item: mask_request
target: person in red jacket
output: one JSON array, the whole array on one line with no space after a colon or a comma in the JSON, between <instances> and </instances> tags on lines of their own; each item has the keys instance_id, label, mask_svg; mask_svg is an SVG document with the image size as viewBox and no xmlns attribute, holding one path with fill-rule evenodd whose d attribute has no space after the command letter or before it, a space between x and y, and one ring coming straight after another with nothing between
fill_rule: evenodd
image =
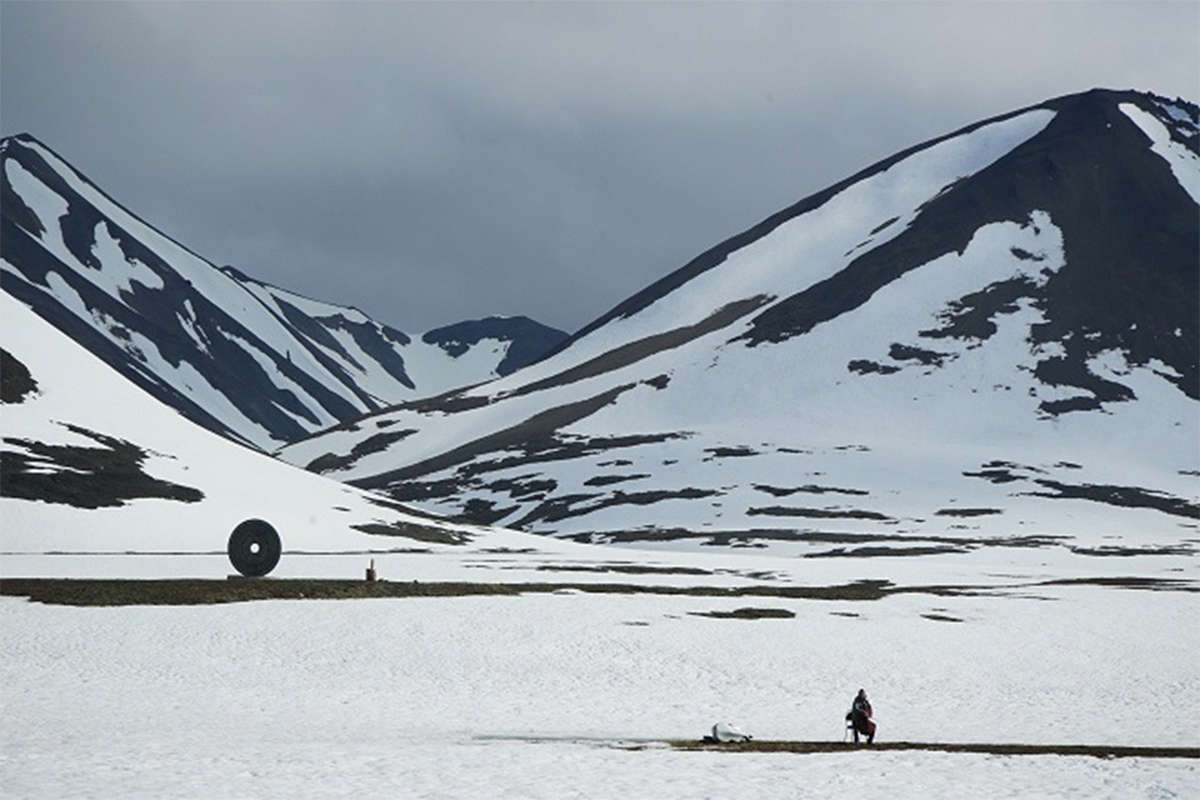
<instances>
[{"instance_id":1,"label":"person in red jacket","mask_svg":"<svg viewBox=\"0 0 1200 800\"><path fill-rule=\"evenodd\" d=\"M860 733L866 736L868 744L872 744L876 729L876 724L871 718L873 714L872 708L868 700L864 689L860 689L852 702L851 710L846 714L846 719L852 723L854 742L858 744Z\"/></svg>"}]
</instances>

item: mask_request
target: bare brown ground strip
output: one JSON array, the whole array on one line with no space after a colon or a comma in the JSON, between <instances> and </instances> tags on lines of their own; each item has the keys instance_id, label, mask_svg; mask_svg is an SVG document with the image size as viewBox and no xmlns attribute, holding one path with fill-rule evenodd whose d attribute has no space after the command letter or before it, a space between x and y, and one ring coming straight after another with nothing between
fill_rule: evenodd
<instances>
[{"instance_id":1,"label":"bare brown ground strip","mask_svg":"<svg viewBox=\"0 0 1200 800\"><path fill-rule=\"evenodd\" d=\"M388 580L369 582L363 580L243 578L234 575L227 579L99 579L11 578L0 580L0 595L24 597L43 604L85 606L174 605L200 605L275 599L329 599L455 597L490 595L514 596L529 593L571 592L601 594L644 594L728 598L767 597L800 600L872 601L896 594L927 594L937 596L999 596L1008 591L1047 586L1070 586L1091 585L1128 590L1197 592L1198 587L1185 580L1142 578L1096 578L988 585L930 585L898 586L886 580L863 580L840 585L816 586L754 585L733 587L644 585L627 583L499 582L429 582Z\"/></svg>"},{"instance_id":2,"label":"bare brown ground strip","mask_svg":"<svg viewBox=\"0 0 1200 800\"><path fill-rule=\"evenodd\" d=\"M614 401L620 394L635 387L634 382L609 389L592 397L544 410L517 424L471 441L440 454L410 465L352 481L352 485L370 489L384 488L391 484L410 480L423 475L451 468L472 460L481 454L519 447L531 439L547 435L587 417Z\"/></svg>"},{"instance_id":3,"label":"bare brown ground strip","mask_svg":"<svg viewBox=\"0 0 1200 800\"><path fill-rule=\"evenodd\" d=\"M755 741L723 744L686 740L669 742L672 747L679 750L758 753L782 752L804 754L835 753L864 750L887 751L908 751L912 750L957 753L972 753L1015 756L1036 755L1089 756L1103 758L1200 758L1200 747L1146 747L1106 745L972 743L878 742L871 745L824 741Z\"/></svg>"},{"instance_id":4,"label":"bare brown ground strip","mask_svg":"<svg viewBox=\"0 0 1200 800\"><path fill-rule=\"evenodd\" d=\"M692 325L677 328L628 343L554 375L523 386L512 392L512 396L519 396L557 386L565 385L619 369L666 350L677 348L697 338L729 325L767 303L771 298L766 295L758 295L729 303L716 310L703 320Z\"/></svg>"},{"instance_id":5,"label":"bare brown ground strip","mask_svg":"<svg viewBox=\"0 0 1200 800\"><path fill-rule=\"evenodd\" d=\"M31 601L59 605L92 606L164 605L199 605L274 599L331 599L457 597L488 595L514 596L529 593L573 592L603 594L651 594L717 597L769 596L799 599L844 600L877 600L896 587L885 581L866 581L834 586L793 587L750 586L746 587L683 586L652 586L623 583L538 583L379 581L319 579L250 579L233 577L228 579L80 579L16 578L0 580L0 595L28 597Z\"/></svg>"}]
</instances>

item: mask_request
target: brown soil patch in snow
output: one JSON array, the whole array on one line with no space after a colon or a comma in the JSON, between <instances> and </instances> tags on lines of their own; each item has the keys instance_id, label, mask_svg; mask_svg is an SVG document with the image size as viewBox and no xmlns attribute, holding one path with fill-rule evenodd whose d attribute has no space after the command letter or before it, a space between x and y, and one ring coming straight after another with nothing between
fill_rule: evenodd
<instances>
[{"instance_id":1,"label":"brown soil patch in snow","mask_svg":"<svg viewBox=\"0 0 1200 800\"><path fill-rule=\"evenodd\" d=\"M720 744L701 741L670 741L671 746L680 750L760 753L765 752L784 752L805 754L846 752L864 750L917 750L959 753L976 753L1007 756L1036 755L1088 756L1104 758L1200 758L1200 747L1138 747L1114 745L1016 744L998 743L958 743L878 742L871 745L823 741L752 741Z\"/></svg>"},{"instance_id":2,"label":"brown soil patch in snow","mask_svg":"<svg viewBox=\"0 0 1200 800\"><path fill-rule=\"evenodd\" d=\"M744 607L729 611L717 610L706 612L688 612L693 616L708 617L718 619L741 619L746 620L795 618L795 613L787 609L775 608L762 608Z\"/></svg>"}]
</instances>

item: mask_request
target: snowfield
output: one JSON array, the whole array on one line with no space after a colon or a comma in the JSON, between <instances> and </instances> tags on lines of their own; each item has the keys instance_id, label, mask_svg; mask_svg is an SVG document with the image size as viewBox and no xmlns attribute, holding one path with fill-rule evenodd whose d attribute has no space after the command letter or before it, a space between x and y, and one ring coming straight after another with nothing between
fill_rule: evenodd
<instances>
[{"instance_id":1,"label":"snowfield","mask_svg":"<svg viewBox=\"0 0 1200 800\"><path fill-rule=\"evenodd\" d=\"M361 796L484 798L832 797L852 793L870 797L1195 797L1200 790L1200 766L1195 759L1102 759L1080 756L999 756L901 751L805 755L675 752L663 740L700 738L715 721L732 720L760 739L841 740L843 714L856 688L866 686L875 706L880 741L991 742L1195 745L1185 725L1200 709L1194 657L1200 650L1194 593L1060 585L1029 596L943 597L915 594L862 602L565 593L500 597L339 601L273 601L202 607L65 608L0 599L0 775L7 797L216 797L239 798ZM738 620L693 615L748 606L789 609L794 618ZM406 556L418 575L429 560L455 571L444 555ZM403 580L404 557L394 556L388 576ZM490 556L495 570L526 556ZM160 570L169 570L172 557L158 556Z\"/></svg>"},{"instance_id":2,"label":"snowfield","mask_svg":"<svg viewBox=\"0 0 1200 800\"><path fill-rule=\"evenodd\" d=\"M265 601L213 606L59 607L0 597L0 777L7 797L90 797L261 798L377 795L421 798L820 798L852 792L891 797L1195 797L1200 790L1200 763L1196 759L956 754L918 751L775 754L676 751L666 741L699 738L717 721L733 721L761 740L842 741L842 716L856 688L866 687L875 707L879 741L1195 746L1186 724L1200 709L1194 659L1200 647L1195 588L1200 568L1192 552L1118 556L1084 555L1062 548L1001 547L918 557L784 557L757 550L684 552L580 544L502 530L481 531L469 545L452 547L410 542L410 552L315 553L288 547L289 530L281 527L286 552L270 580L306 577L358 579L372 557L383 580L627 584L632 593L593 594L570 589L505 597ZM231 570L223 552L74 554L5 554L0 577L222 578ZM873 601L665 595L645 587L830 587L874 578L910 590ZM703 616L744 607L795 615L751 620ZM1124 588L1133 578L1159 590ZM948 595L920 587L953 587Z\"/></svg>"}]
</instances>

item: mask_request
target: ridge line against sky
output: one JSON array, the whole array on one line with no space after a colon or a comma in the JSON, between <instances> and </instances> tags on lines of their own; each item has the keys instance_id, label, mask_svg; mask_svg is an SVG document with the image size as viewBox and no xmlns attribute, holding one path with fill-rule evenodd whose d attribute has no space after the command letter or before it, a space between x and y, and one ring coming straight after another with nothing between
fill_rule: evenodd
<instances>
[{"instance_id":1,"label":"ridge line against sky","mask_svg":"<svg viewBox=\"0 0 1200 800\"><path fill-rule=\"evenodd\" d=\"M729 4L35 3L6 1L0 4L0 134L28 132L46 143L133 212L212 262L311 297L356 307L411 334L467 318L520 314L573 331L704 250L802 198L908 146L1004 112L1093 87L1146 90L1200 101L1200 3Z\"/></svg>"}]
</instances>

